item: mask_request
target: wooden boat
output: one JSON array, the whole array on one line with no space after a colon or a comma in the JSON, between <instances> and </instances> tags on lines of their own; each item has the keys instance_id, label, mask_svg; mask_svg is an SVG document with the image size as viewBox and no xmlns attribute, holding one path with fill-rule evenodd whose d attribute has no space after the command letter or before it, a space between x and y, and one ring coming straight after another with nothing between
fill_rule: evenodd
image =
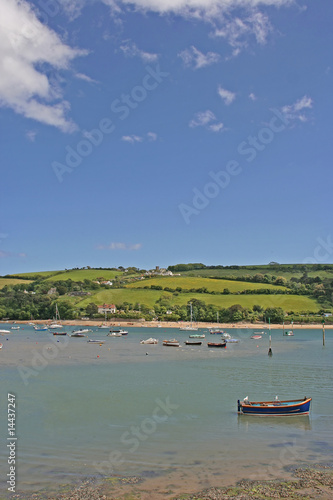
<instances>
[{"instance_id":1,"label":"wooden boat","mask_svg":"<svg viewBox=\"0 0 333 500\"><path fill-rule=\"evenodd\" d=\"M205 338L205 334L191 334L193 335L189 335L189 338Z\"/></svg>"},{"instance_id":2,"label":"wooden boat","mask_svg":"<svg viewBox=\"0 0 333 500\"><path fill-rule=\"evenodd\" d=\"M142 340L141 339L140 344L157 344L158 342L158 340L154 338L148 338L150 339Z\"/></svg>"},{"instance_id":3,"label":"wooden boat","mask_svg":"<svg viewBox=\"0 0 333 500\"><path fill-rule=\"evenodd\" d=\"M274 401L250 402L246 397L242 402L238 399L238 413L250 415L297 415L301 415L308 414L310 410L310 405L312 398L307 398L296 400L287 400L279 401L277 397Z\"/></svg>"},{"instance_id":4,"label":"wooden boat","mask_svg":"<svg viewBox=\"0 0 333 500\"><path fill-rule=\"evenodd\" d=\"M207 343L207 347L212 348L226 348L226 342L224 341L225 342L217 343L209 342Z\"/></svg>"},{"instance_id":5,"label":"wooden boat","mask_svg":"<svg viewBox=\"0 0 333 500\"><path fill-rule=\"evenodd\" d=\"M163 343L164 346L171 346L178 347L180 346L179 341L178 341L174 339L170 340L164 340Z\"/></svg>"},{"instance_id":6,"label":"wooden boat","mask_svg":"<svg viewBox=\"0 0 333 500\"><path fill-rule=\"evenodd\" d=\"M52 332L53 335L58 336L62 336L67 335L67 332Z\"/></svg>"},{"instance_id":7,"label":"wooden boat","mask_svg":"<svg viewBox=\"0 0 333 500\"><path fill-rule=\"evenodd\" d=\"M202 345L202 341L193 340L191 341L188 340L184 342L187 345L194 346L198 346Z\"/></svg>"},{"instance_id":8,"label":"wooden boat","mask_svg":"<svg viewBox=\"0 0 333 500\"><path fill-rule=\"evenodd\" d=\"M219 334L217 335L222 334L220 335L224 334L224 331L216 328L213 328L209 329L210 334Z\"/></svg>"},{"instance_id":9,"label":"wooden boat","mask_svg":"<svg viewBox=\"0 0 333 500\"><path fill-rule=\"evenodd\" d=\"M255 334L250 337L252 339L261 339L262 337L263 336L259 334Z\"/></svg>"}]
</instances>

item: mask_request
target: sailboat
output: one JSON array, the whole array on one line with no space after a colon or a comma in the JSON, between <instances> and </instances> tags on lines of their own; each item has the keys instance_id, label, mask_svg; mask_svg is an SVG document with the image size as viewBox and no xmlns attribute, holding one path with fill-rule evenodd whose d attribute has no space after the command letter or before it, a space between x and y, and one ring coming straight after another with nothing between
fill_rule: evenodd
<instances>
[{"instance_id":1,"label":"sailboat","mask_svg":"<svg viewBox=\"0 0 333 500\"><path fill-rule=\"evenodd\" d=\"M56 309L55 322L54 322L49 325L49 329L54 329L63 328L63 326L60 322L60 317L57 304L56 305ZM57 322L58 320L58 324Z\"/></svg>"},{"instance_id":2,"label":"sailboat","mask_svg":"<svg viewBox=\"0 0 333 500\"><path fill-rule=\"evenodd\" d=\"M198 329L198 327L193 326L193 316L192 307L192 303L190 303L190 309L191 319L190 326L188 326L180 327L179 330L184 331L197 331Z\"/></svg>"},{"instance_id":3,"label":"sailboat","mask_svg":"<svg viewBox=\"0 0 333 500\"><path fill-rule=\"evenodd\" d=\"M105 322L98 326L100 327L97 328L102 329L109 328L109 327L106 322L107 322L107 313L105 310Z\"/></svg>"},{"instance_id":4,"label":"sailboat","mask_svg":"<svg viewBox=\"0 0 333 500\"><path fill-rule=\"evenodd\" d=\"M209 328L210 335L211 334L224 334L224 331L222 330L218 327L214 328ZM217 310L217 326L219 323L219 314Z\"/></svg>"}]
</instances>

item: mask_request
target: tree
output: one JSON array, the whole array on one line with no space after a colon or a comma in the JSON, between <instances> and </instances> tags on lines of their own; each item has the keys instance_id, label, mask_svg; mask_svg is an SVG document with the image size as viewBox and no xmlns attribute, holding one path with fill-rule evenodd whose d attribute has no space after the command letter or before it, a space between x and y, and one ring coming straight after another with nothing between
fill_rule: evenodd
<instances>
[{"instance_id":1,"label":"tree","mask_svg":"<svg viewBox=\"0 0 333 500\"><path fill-rule=\"evenodd\" d=\"M97 305L93 303L89 303L86 308L86 314L90 317L91 317L98 313L98 309Z\"/></svg>"}]
</instances>

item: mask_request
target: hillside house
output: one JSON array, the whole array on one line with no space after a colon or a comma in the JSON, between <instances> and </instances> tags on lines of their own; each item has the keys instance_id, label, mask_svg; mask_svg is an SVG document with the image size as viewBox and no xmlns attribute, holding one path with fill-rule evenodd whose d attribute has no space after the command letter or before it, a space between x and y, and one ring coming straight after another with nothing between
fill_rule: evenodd
<instances>
[{"instance_id":1,"label":"hillside house","mask_svg":"<svg viewBox=\"0 0 333 500\"><path fill-rule=\"evenodd\" d=\"M107 313L111 313L112 314L116 313L116 306L113 304L103 304L98 306L98 313L103 313L103 314Z\"/></svg>"}]
</instances>

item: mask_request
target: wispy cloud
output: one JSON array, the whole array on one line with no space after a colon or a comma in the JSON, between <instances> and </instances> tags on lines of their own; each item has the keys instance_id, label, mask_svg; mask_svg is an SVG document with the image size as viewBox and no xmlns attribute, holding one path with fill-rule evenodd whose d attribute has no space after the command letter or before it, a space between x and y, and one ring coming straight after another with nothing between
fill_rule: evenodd
<instances>
[{"instance_id":1,"label":"wispy cloud","mask_svg":"<svg viewBox=\"0 0 333 500\"><path fill-rule=\"evenodd\" d=\"M249 98L253 101L255 101L257 98L254 93L250 93L249 96Z\"/></svg>"},{"instance_id":2,"label":"wispy cloud","mask_svg":"<svg viewBox=\"0 0 333 500\"><path fill-rule=\"evenodd\" d=\"M131 144L144 142L146 140L153 142L157 140L157 134L153 132L149 132L144 136L140 136L132 134L133 135L126 135L122 136L121 140L125 142L132 143Z\"/></svg>"},{"instance_id":3,"label":"wispy cloud","mask_svg":"<svg viewBox=\"0 0 333 500\"><path fill-rule=\"evenodd\" d=\"M189 122L189 126L192 128L200 127L204 127L209 130L213 132L217 132L221 131L224 127L223 123L219 122L217 122L217 119L214 114L211 110L207 110L203 112L199 112L195 114L193 119Z\"/></svg>"},{"instance_id":4,"label":"wispy cloud","mask_svg":"<svg viewBox=\"0 0 333 500\"><path fill-rule=\"evenodd\" d=\"M37 136L37 132L33 130L30 130L25 133L27 134L25 134L29 141L34 142L35 142L36 136Z\"/></svg>"},{"instance_id":5,"label":"wispy cloud","mask_svg":"<svg viewBox=\"0 0 333 500\"><path fill-rule=\"evenodd\" d=\"M20 253L16 253L4 251L0 250L0 258L13 258L11 257L18 258L26 258L27 256L27 254L22 252Z\"/></svg>"},{"instance_id":6,"label":"wispy cloud","mask_svg":"<svg viewBox=\"0 0 333 500\"><path fill-rule=\"evenodd\" d=\"M143 244L139 243L133 244L128 244L121 242L113 242L108 245L97 245L96 249L101 250L122 250L137 251L141 249Z\"/></svg>"},{"instance_id":7,"label":"wispy cloud","mask_svg":"<svg viewBox=\"0 0 333 500\"><path fill-rule=\"evenodd\" d=\"M200 69L202 68L218 62L221 56L217 53L211 52L204 54L198 50L195 46L191 45L190 49L186 49L177 55L182 59L185 66L187 67L191 67L194 69Z\"/></svg>"},{"instance_id":8,"label":"wispy cloud","mask_svg":"<svg viewBox=\"0 0 333 500\"><path fill-rule=\"evenodd\" d=\"M282 113L286 115L290 119L296 119L303 122L307 121L308 117L304 114L304 110L312 109L313 105L313 101L312 98L307 96L303 96L302 98L298 100L294 103L290 105L286 105L282 107Z\"/></svg>"},{"instance_id":9,"label":"wispy cloud","mask_svg":"<svg viewBox=\"0 0 333 500\"><path fill-rule=\"evenodd\" d=\"M1 0L0 36L0 65L1 69L0 90L0 100L1 106L11 108L17 113L38 121L58 128L64 132L72 132L77 127L67 116L70 106L68 102L64 100L58 88L53 87L51 81L40 68L47 65L59 69L68 70L71 60L78 56L85 55L86 51L75 49L63 43L59 36L51 29L39 21L32 6L25 0Z\"/></svg>"},{"instance_id":10,"label":"wispy cloud","mask_svg":"<svg viewBox=\"0 0 333 500\"><path fill-rule=\"evenodd\" d=\"M87 75L86 75L82 73L76 73L75 76L76 78L80 79L89 83L93 83L95 84L100 83L96 80L95 80Z\"/></svg>"},{"instance_id":11,"label":"wispy cloud","mask_svg":"<svg viewBox=\"0 0 333 500\"><path fill-rule=\"evenodd\" d=\"M156 62L158 59L158 54L146 52L138 48L136 44L130 40L126 40L123 45L120 46L120 50L123 52L126 57L138 57L142 59L145 63L149 63Z\"/></svg>"},{"instance_id":12,"label":"wispy cloud","mask_svg":"<svg viewBox=\"0 0 333 500\"><path fill-rule=\"evenodd\" d=\"M218 88L218 94L222 99L226 105L230 105L234 100L236 96L236 94L235 93L225 89L220 86Z\"/></svg>"}]
</instances>

